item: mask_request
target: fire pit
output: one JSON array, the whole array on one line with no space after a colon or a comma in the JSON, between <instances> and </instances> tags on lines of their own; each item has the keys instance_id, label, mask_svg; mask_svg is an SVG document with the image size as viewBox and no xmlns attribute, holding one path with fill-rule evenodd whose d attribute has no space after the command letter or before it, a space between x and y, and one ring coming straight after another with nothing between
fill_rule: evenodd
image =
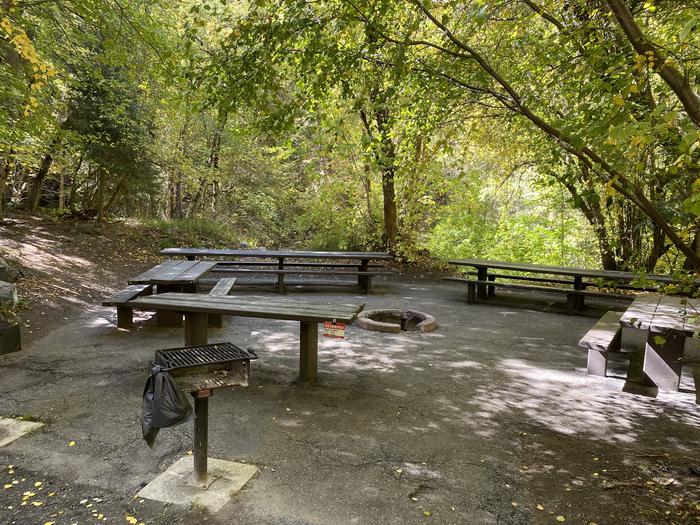
<instances>
[{"instance_id":1,"label":"fire pit","mask_svg":"<svg viewBox=\"0 0 700 525\"><path fill-rule=\"evenodd\" d=\"M361 312L358 316L356 323L359 327L368 330L392 333L398 333L402 331L419 332L429 332L437 329L437 324L434 318L426 313L410 310L387 309L385 310L366 310Z\"/></svg>"}]
</instances>

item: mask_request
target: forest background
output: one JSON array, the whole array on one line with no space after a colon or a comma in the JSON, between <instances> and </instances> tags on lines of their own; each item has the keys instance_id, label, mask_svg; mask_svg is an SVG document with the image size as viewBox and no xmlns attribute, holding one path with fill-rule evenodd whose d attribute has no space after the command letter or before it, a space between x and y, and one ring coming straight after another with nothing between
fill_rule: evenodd
<instances>
[{"instance_id":1,"label":"forest background","mask_svg":"<svg viewBox=\"0 0 700 525\"><path fill-rule=\"evenodd\" d=\"M700 78L700 7L697 2L672 0L256 0L252 2L219 0L0 0L0 203L3 208L91 218L133 218L161 228L168 221L182 221L190 227L226 231L226 238L255 246L330 249L387 249L404 259L474 257L652 272L700 271L700 100L694 88Z\"/></svg>"}]
</instances>

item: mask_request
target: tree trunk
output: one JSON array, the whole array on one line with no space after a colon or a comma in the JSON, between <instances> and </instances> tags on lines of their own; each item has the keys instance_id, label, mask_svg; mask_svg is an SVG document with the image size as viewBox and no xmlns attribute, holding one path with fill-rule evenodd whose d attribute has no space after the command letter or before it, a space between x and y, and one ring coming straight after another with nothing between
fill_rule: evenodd
<instances>
[{"instance_id":1,"label":"tree trunk","mask_svg":"<svg viewBox=\"0 0 700 525\"><path fill-rule=\"evenodd\" d=\"M188 217L196 214L202 202L205 191L209 181L209 177L215 178L219 167L220 154L223 134L228 120L228 110L220 109L218 114L217 123L212 136L210 150L210 154L207 163L207 175L201 177L196 193L188 211Z\"/></svg>"},{"instance_id":2,"label":"tree trunk","mask_svg":"<svg viewBox=\"0 0 700 525\"><path fill-rule=\"evenodd\" d=\"M49 172L53 162L52 150L57 142L56 138L52 143L47 153L43 157L39 168L36 175L33 180L29 198L26 208L34 213L38 208L40 201L43 184Z\"/></svg>"},{"instance_id":3,"label":"tree trunk","mask_svg":"<svg viewBox=\"0 0 700 525\"><path fill-rule=\"evenodd\" d=\"M127 175L123 175L118 182L110 198L104 208L105 215L109 214L113 205L114 205L121 193L126 186Z\"/></svg>"},{"instance_id":4,"label":"tree trunk","mask_svg":"<svg viewBox=\"0 0 700 525\"><path fill-rule=\"evenodd\" d=\"M104 219L105 214L104 201L104 197L106 184L107 174L106 170L101 168L98 172L97 202L97 220L100 221Z\"/></svg>"},{"instance_id":5,"label":"tree trunk","mask_svg":"<svg viewBox=\"0 0 700 525\"><path fill-rule=\"evenodd\" d=\"M0 164L0 221L4 219L4 215L5 211L4 206L4 199L8 182L10 170L10 166L13 153L13 149L11 148L6 156L2 158L2 162Z\"/></svg>"},{"instance_id":6,"label":"tree trunk","mask_svg":"<svg viewBox=\"0 0 700 525\"><path fill-rule=\"evenodd\" d=\"M367 134L370 140L374 145L373 149L376 161L381 173L382 181L383 205L383 217L384 225L383 240L385 248L393 253L395 249L398 236L398 215L397 211L395 189L396 155L395 146L389 134L388 112L386 108L374 108L373 114L379 139L375 139L367 114L364 109L360 109L360 115ZM377 101L377 95L373 93L370 97L373 103Z\"/></svg>"}]
</instances>

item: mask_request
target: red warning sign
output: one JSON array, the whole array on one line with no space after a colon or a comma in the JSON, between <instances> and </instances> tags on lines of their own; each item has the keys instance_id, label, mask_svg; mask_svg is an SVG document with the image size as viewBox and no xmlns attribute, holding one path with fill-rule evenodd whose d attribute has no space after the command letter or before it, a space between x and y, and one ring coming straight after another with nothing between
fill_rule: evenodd
<instances>
[{"instance_id":1,"label":"red warning sign","mask_svg":"<svg viewBox=\"0 0 700 525\"><path fill-rule=\"evenodd\" d=\"M327 337L340 338L345 338L345 332L346 326L344 323L333 320L334 321L324 321L324 331L323 336Z\"/></svg>"}]
</instances>

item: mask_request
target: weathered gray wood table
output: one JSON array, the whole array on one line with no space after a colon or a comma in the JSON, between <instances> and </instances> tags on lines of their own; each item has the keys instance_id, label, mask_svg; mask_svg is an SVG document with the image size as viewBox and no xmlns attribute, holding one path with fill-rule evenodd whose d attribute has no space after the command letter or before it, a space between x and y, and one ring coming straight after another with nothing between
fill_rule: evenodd
<instances>
[{"instance_id":1,"label":"weathered gray wood table","mask_svg":"<svg viewBox=\"0 0 700 525\"><path fill-rule=\"evenodd\" d=\"M284 275L289 273L322 275L324 274L356 276L358 285L364 293L369 293L371 286L371 278L384 272L371 270L370 261L375 260L389 260L393 258L390 254L383 252L310 251L284 250L217 249L187 248L164 248L160 253L167 256L183 256L190 260L197 258L209 257L243 259L276 259L276 263L270 263L276 268L259 270L248 269L230 270L242 273L272 273L277 275L277 291L281 294L284 290ZM231 265L265 265L266 263L243 262L234 260L225 262ZM296 263L289 261L294 259L309 260L313 259L323 261L336 261L323 263ZM359 261L354 264L342 264L337 261ZM334 271L318 271L324 268L342 268ZM317 269L297 269L301 266L308 268L314 267Z\"/></svg>"},{"instance_id":2,"label":"weathered gray wood table","mask_svg":"<svg viewBox=\"0 0 700 525\"><path fill-rule=\"evenodd\" d=\"M216 266L216 262L166 260L143 273L129 280L129 284L146 284L157 285L159 293L164 292L175 291L194 292L197 284L200 278Z\"/></svg>"},{"instance_id":3,"label":"weathered gray wood table","mask_svg":"<svg viewBox=\"0 0 700 525\"><path fill-rule=\"evenodd\" d=\"M208 332L208 314L231 315L296 321L300 322L300 356L299 381L305 383L313 381L317 374L318 346L318 323L334 320L349 324L355 320L359 312L364 308L364 304L351 304L329 303L250 296L244 298L233 296L215 296L200 294L176 293L167 293L135 299L127 303L133 308L144 310L166 310L185 314L185 346L194 346L207 344Z\"/></svg>"},{"instance_id":4,"label":"weathered gray wood table","mask_svg":"<svg viewBox=\"0 0 700 525\"><path fill-rule=\"evenodd\" d=\"M216 266L216 262L166 260L143 273L129 280L129 284L146 284L156 286L157 293L178 292L195 293L198 281ZM162 326L168 326L180 324L183 318L179 313L162 310L157 313L158 324Z\"/></svg>"},{"instance_id":5,"label":"weathered gray wood table","mask_svg":"<svg viewBox=\"0 0 700 525\"><path fill-rule=\"evenodd\" d=\"M674 390L679 390L683 356L686 338L700 332L700 300L689 299L681 297L653 295L638 297L633 301L620 320L621 326L643 330L648 332L643 361L643 370L647 378L660 388Z\"/></svg>"}]
</instances>

